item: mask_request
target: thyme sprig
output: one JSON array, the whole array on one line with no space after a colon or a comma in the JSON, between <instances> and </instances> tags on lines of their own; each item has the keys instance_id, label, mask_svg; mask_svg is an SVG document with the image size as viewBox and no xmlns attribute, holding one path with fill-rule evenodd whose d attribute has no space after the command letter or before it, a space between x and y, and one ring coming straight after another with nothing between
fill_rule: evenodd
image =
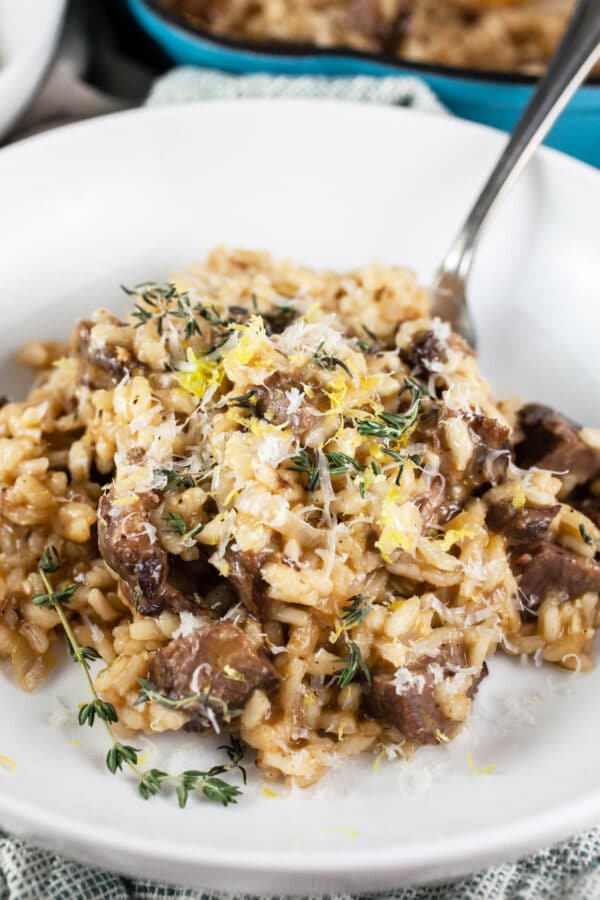
<instances>
[{"instance_id":1,"label":"thyme sprig","mask_svg":"<svg viewBox=\"0 0 600 900\"><path fill-rule=\"evenodd\" d=\"M361 672L367 682L371 683L371 674L362 656L360 649L356 643L349 639L349 653L347 657L337 659L336 661L344 665L335 672L335 677L340 688L344 688L354 681Z\"/></svg>"},{"instance_id":2,"label":"thyme sprig","mask_svg":"<svg viewBox=\"0 0 600 900\"><path fill-rule=\"evenodd\" d=\"M213 707L217 707L226 723L241 715L242 709L230 710L228 704L220 698L207 691L199 691L174 699L162 693L148 680L140 678L138 682L140 689L140 695L134 705L140 705L146 702L155 702L168 708L177 710L184 709L192 705L199 703L207 710Z\"/></svg>"},{"instance_id":3,"label":"thyme sprig","mask_svg":"<svg viewBox=\"0 0 600 900\"><path fill-rule=\"evenodd\" d=\"M306 488L309 492L313 492L318 487L320 480L320 474L316 456L307 448L301 450L298 454L290 459L292 465L288 466L289 470L307 474ZM353 473L359 476L364 472L365 467L346 454L338 452L330 452L325 454L331 476L338 476Z\"/></svg>"},{"instance_id":4,"label":"thyme sprig","mask_svg":"<svg viewBox=\"0 0 600 900\"><path fill-rule=\"evenodd\" d=\"M287 466L289 470L307 474L307 478L306 483L306 487L309 492L313 492L319 484L320 476L317 462L309 450L303 448L298 454L290 459L291 465Z\"/></svg>"},{"instance_id":5,"label":"thyme sprig","mask_svg":"<svg viewBox=\"0 0 600 900\"><path fill-rule=\"evenodd\" d=\"M342 360L330 354L322 351L326 341L321 341L313 355L313 359L320 368L331 371L337 367L342 368L350 377L354 377L350 368Z\"/></svg>"},{"instance_id":6,"label":"thyme sprig","mask_svg":"<svg viewBox=\"0 0 600 900\"><path fill-rule=\"evenodd\" d=\"M395 442L412 429L418 419L423 398L430 395L426 387L419 384L411 378L406 378L398 396L402 397L405 393L410 393L410 405L406 412L402 413L381 412L377 418L367 418L360 421L357 426L359 434L366 436L373 436L388 444Z\"/></svg>"},{"instance_id":7,"label":"thyme sprig","mask_svg":"<svg viewBox=\"0 0 600 900\"><path fill-rule=\"evenodd\" d=\"M377 337L367 326L363 325L363 329L365 333L370 339L371 343L368 342L361 338L356 338L357 345L361 350L364 353L368 355L375 354L381 351L383 346Z\"/></svg>"},{"instance_id":8,"label":"thyme sprig","mask_svg":"<svg viewBox=\"0 0 600 900\"><path fill-rule=\"evenodd\" d=\"M251 410L255 409L255 400L253 403L253 399L257 393L257 388L252 388L243 394L228 400L228 405L234 407L245 408Z\"/></svg>"},{"instance_id":9,"label":"thyme sprig","mask_svg":"<svg viewBox=\"0 0 600 900\"><path fill-rule=\"evenodd\" d=\"M185 339L189 340L196 335L201 335L201 330L199 324L196 318L197 308L192 306L187 292L178 295L176 309L170 312L173 317L181 319L185 321Z\"/></svg>"},{"instance_id":10,"label":"thyme sprig","mask_svg":"<svg viewBox=\"0 0 600 900\"><path fill-rule=\"evenodd\" d=\"M331 452L325 454L329 465L330 474L333 476L347 474L351 472L360 473L364 471L365 467L357 462L355 459L341 452Z\"/></svg>"},{"instance_id":11,"label":"thyme sprig","mask_svg":"<svg viewBox=\"0 0 600 900\"><path fill-rule=\"evenodd\" d=\"M172 469L166 468L154 469L155 476L164 477L167 479L166 486L167 490L173 490L181 488L191 488L195 486L195 479L192 475L184 473L180 473Z\"/></svg>"},{"instance_id":12,"label":"thyme sprig","mask_svg":"<svg viewBox=\"0 0 600 900\"><path fill-rule=\"evenodd\" d=\"M188 770L174 776L156 768L145 770L139 766L139 750L121 742L115 734L113 726L119 722L114 705L101 699L94 686L89 663L100 656L94 648L81 646L76 638L63 608L78 587L74 585L59 589L54 588L47 577L63 566L55 547L47 547L39 560L38 568L46 593L37 595L33 599L36 604L50 607L55 611L65 634L72 658L81 666L92 698L90 702L81 705L79 711L79 724L93 726L97 719L103 722L111 743L106 758L106 766L112 774L122 771L124 766L130 769L138 778L138 792L145 800L160 793L164 783L171 782L176 786L176 793L180 807L184 807L191 792L200 793L208 800L227 806L236 803L241 790L218 776L239 768L246 783L246 772L240 764L243 754L243 745L236 739L225 749L229 762L223 765L217 765L206 771Z\"/></svg>"},{"instance_id":13,"label":"thyme sprig","mask_svg":"<svg viewBox=\"0 0 600 900\"><path fill-rule=\"evenodd\" d=\"M366 620L372 609L371 603L365 595L359 593L350 597L342 609L343 614L340 619L343 629L349 630L360 625Z\"/></svg>"},{"instance_id":14,"label":"thyme sprig","mask_svg":"<svg viewBox=\"0 0 600 900\"><path fill-rule=\"evenodd\" d=\"M164 319L167 314L176 314L171 308L171 301L177 297L186 295L178 295L176 286L170 282L164 285L153 282L148 282L137 285L133 290L121 285L123 291L130 296L138 296L142 302L135 303L132 316L138 320L135 327L139 327L155 319L158 333L162 336Z\"/></svg>"},{"instance_id":15,"label":"thyme sprig","mask_svg":"<svg viewBox=\"0 0 600 900\"><path fill-rule=\"evenodd\" d=\"M175 512L170 512L168 515L163 517L163 521L168 525L167 532L174 534L180 534L185 540L192 539L198 535L205 527L203 523L200 524L189 530L184 519Z\"/></svg>"}]
</instances>

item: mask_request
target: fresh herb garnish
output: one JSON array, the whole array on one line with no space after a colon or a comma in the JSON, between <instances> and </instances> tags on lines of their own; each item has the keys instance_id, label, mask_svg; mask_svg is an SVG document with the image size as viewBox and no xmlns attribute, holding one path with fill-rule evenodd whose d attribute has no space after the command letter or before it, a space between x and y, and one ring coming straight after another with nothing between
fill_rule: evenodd
<instances>
[{"instance_id":1,"label":"fresh herb garnish","mask_svg":"<svg viewBox=\"0 0 600 900\"><path fill-rule=\"evenodd\" d=\"M163 517L163 521L167 523L168 527L167 532L174 534L180 534L185 540L195 538L205 527L202 522L193 528L188 529L186 523L183 518L176 513L172 512Z\"/></svg>"},{"instance_id":2,"label":"fresh herb garnish","mask_svg":"<svg viewBox=\"0 0 600 900\"><path fill-rule=\"evenodd\" d=\"M363 471L365 467L360 464L353 458L343 453L335 452L325 454L329 464L330 474L333 476L346 474L350 472L354 472L359 473Z\"/></svg>"},{"instance_id":3,"label":"fresh herb garnish","mask_svg":"<svg viewBox=\"0 0 600 900\"><path fill-rule=\"evenodd\" d=\"M307 490L312 492L318 487L320 480L320 475L317 461L312 452L307 449L302 449L297 455L291 458L292 465L288 466L289 470L305 473L307 477ZM360 464L353 458L343 453L333 452L325 454L331 476L337 476L353 472L359 474L363 472L365 467Z\"/></svg>"},{"instance_id":4,"label":"fresh herb garnish","mask_svg":"<svg viewBox=\"0 0 600 900\"><path fill-rule=\"evenodd\" d=\"M349 630L363 623L367 618L372 609L370 601L362 594L356 594L347 601L343 608L343 614L340 619L343 630Z\"/></svg>"},{"instance_id":5,"label":"fresh herb garnish","mask_svg":"<svg viewBox=\"0 0 600 900\"><path fill-rule=\"evenodd\" d=\"M322 341L317 348L313 355L313 359L320 368L331 371L337 367L341 368L351 377L353 377L350 369L342 360L330 354L323 352L322 348L324 347L326 341Z\"/></svg>"},{"instance_id":6,"label":"fresh herb garnish","mask_svg":"<svg viewBox=\"0 0 600 900\"><path fill-rule=\"evenodd\" d=\"M242 395L233 398L228 401L228 405L234 407L246 408L252 410L254 407L251 399L256 395L257 391L254 387Z\"/></svg>"},{"instance_id":7,"label":"fresh herb garnish","mask_svg":"<svg viewBox=\"0 0 600 900\"><path fill-rule=\"evenodd\" d=\"M320 478L318 466L310 451L302 449L299 454L291 458L292 465L288 466L289 470L307 474L307 480L306 487L309 492L313 492L317 488Z\"/></svg>"},{"instance_id":8,"label":"fresh herb garnish","mask_svg":"<svg viewBox=\"0 0 600 900\"><path fill-rule=\"evenodd\" d=\"M164 477L167 479L166 489L171 490L181 488L191 488L195 486L195 480L192 475L179 473L174 470L167 468L154 469L154 475Z\"/></svg>"},{"instance_id":9,"label":"fresh herb garnish","mask_svg":"<svg viewBox=\"0 0 600 900\"><path fill-rule=\"evenodd\" d=\"M404 413L381 412L377 418L370 418L364 419L357 424L358 432L364 436L373 436L378 438L382 441L388 443L397 441L415 425L419 416L422 398L430 395L425 386L419 384L411 378L406 378L404 383L399 393L399 398L408 392L411 396L411 401L408 410Z\"/></svg>"},{"instance_id":10,"label":"fresh herb garnish","mask_svg":"<svg viewBox=\"0 0 600 900\"><path fill-rule=\"evenodd\" d=\"M363 329L372 342L369 343L363 339L357 338L355 339L360 349L366 354L375 354L382 350L382 345L377 337L367 326L363 325Z\"/></svg>"},{"instance_id":11,"label":"fresh herb garnish","mask_svg":"<svg viewBox=\"0 0 600 900\"><path fill-rule=\"evenodd\" d=\"M230 337L230 333L228 332L223 336L219 333L220 339L208 348L202 351L201 355L205 357L211 356L218 352L222 347L226 344Z\"/></svg>"},{"instance_id":12,"label":"fresh herb garnish","mask_svg":"<svg viewBox=\"0 0 600 900\"><path fill-rule=\"evenodd\" d=\"M163 521L169 526L167 530L171 533L178 533L183 536L187 530L187 525L183 518L176 513L170 512L168 515L163 517Z\"/></svg>"},{"instance_id":13,"label":"fresh herb garnish","mask_svg":"<svg viewBox=\"0 0 600 900\"><path fill-rule=\"evenodd\" d=\"M140 695L134 705L139 705L148 701L155 702L170 709L180 710L199 703L206 711L213 707L217 707L225 722L229 723L232 719L241 716L242 710L230 710L228 704L220 698L207 691L199 691L174 699L160 692L152 683L145 679L137 679L140 687Z\"/></svg>"},{"instance_id":14,"label":"fresh herb garnish","mask_svg":"<svg viewBox=\"0 0 600 900\"><path fill-rule=\"evenodd\" d=\"M113 726L118 723L118 716L114 705L101 699L95 688L89 666L90 662L100 657L93 647L82 647L78 642L63 608L78 587L74 585L58 590L51 585L47 575L58 570L63 564L55 547L47 547L39 560L38 568L46 593L38 595L38 605L47 605L56 611L65 635L71 656L81 667L92 697L91 701L80 706L78 719L80 725L93 726L97 719L103 723L112 744L106 756L106 766L113 775L127 766L138 777L138 792L145 800L158 794L165 782L175 783L179 805L184 808L191 792L199 792L207 799L225 806L236 803L241 790L218 777L237 768L242 772L244 784L246 780L245 770L239 765L243 755L243 745L235 739L225 750L229 759L229 763L212 767L207 771L188 770L174 776L157 769L143 770L139 764L139 750L120 741L115 734Z\"/></svg>"},{"instance_id":15,"label":"fresh herb garnish","mask_svg":"<svg viewBox=\"0 0 600 900\"><path fill-rule=\"evenodd\" d=\"M579 531L583 540L588 545L594 545L594 540L587 531L584 524L582 522L579 526Z\"/></svg>"},{"instance_id":16,"label":"fresh herb garnish","mask_svg":"<svg viewBox=\"0 0 600 900\"><path fill-rule=\"evenodd\" d=\"M45 549L40 559L39 566L45 574L50 574L54 573L62 567L63 563L59 556L58 552L54 546L50 546Z\"/></svg>"},{"instance_id":17,"label":"fresh herb garnish","mask_svg":"<svg viewBox=\"0 0 600 900\"><path fill-rule=\"evenodd\" d=\"M341 688L345 687L354 681L360 672L368 682L371 683L371 675L358 646L354 641L349 640L349 655L344 658L340 658L336 661L343 664L342 668L338 669L335 674L339 687Z\"/></svg>"},{"instance_id":18,"label":"fresh herb garnish","mask_svg":"<svg viewBox=\"0 0 600 900\"><path fill-rule=\"evenodd\" d=\"M196 317L197 308L192 307L189 297L187 293L183 293L178 296L176 309L170 312L173 317L185 320L185 339L189 340L195 335L201 335L201 330Z\"/></svg>"}]
</instances>

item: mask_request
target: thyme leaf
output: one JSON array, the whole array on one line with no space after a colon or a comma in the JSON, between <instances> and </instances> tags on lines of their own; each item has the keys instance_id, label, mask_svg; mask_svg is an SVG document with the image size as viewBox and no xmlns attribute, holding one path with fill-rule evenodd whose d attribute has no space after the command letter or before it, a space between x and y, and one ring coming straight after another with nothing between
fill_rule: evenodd
<instances>
[{"instance_id":1,"label":"thyme leaf","mask_svg":"<svg viewBox=\"0 0 600 900\"><path fill-rule=\"evenodd\" d=\"M168 782L174 783L180 806L185 806L190 792L198 792L208 800L226 806L236 803L241 790L218 776L237 768L241 771L245 783L247 774L240 764L244 751L241 741L233 738L230 745L224 748L229 760L226 764L214 766L209 771L185 771L175 776L154 768L147 770L140 768L138 748L122 743L116 736L113 726L118 723L118 716L114 705L102 699L97 692L90 671L89 662L100 657L93 647L80 647L63 607L77 586L56 590L50 582L47 576L63 566L55 547L47 547L38 562L38 568L46 593L38 596L44 600L38 605L49 605L56 611L72 657L81 667L92 698L89 702L80 705L78 717L79 725L93 726L97 720L102 722L109 737L111 745L106 755L106 766L113 775L127 767L138 777L138 792L142 798L147 799L160 793L163 785Z\"/></svg>"},{"instance_id":2,"label":"thyme leaf","mask_svg":"<svg viewBox=\"0 0 600 900\"><path fill-rule=\"evenodd\" d=\"M354 681L361 672L367 682L371 683L371 674L363 658L359 646L353 641L349 639L349 652L348 656L344 658L340 658L336 661L344 665L336 671L335 676L340 688L345 687Z\"/></svg>"},{"instance_id":3,"label":"thyme leaf","mask_svg":"<svg viewBox=\"0 0 600 900\"><path fill-rule=\"evenodd\" d=\"M307 480L306 487L309 492L313 492L317 487L319 483L320 477L318 466L315 459L309 450L303 449L296 456L292 457L290 461L293 465L287 466L289 470L307 474Z\"/></svg>"},{"instance_id":4,"label":"thyme leaf","mask_svg":"<svg viewBox=\"0 0 600 900\"><path fill-rule=\"evenodd\" d=\"M170 512L168 515L163 517L163 521L169 526L167 530L171 533L178 533L183 536L187 532L187 527L186 523L181 516L174 512Z\"/></svg>"},{"instance_id":5,"label":"thyme leaf","mask_svg":"<svg viewBox=\"0 0 600 900\"><path fill-rule=\"evenodd\" d=\"M343 614L340 621L344 630L349 630L363 623L367 618L371 611L372 607L370 601L362 594L356 594L347 601L343 608Z\"/></svg>"},{"instance_id":6,"label":"thyme leaf","mask_svg":"<svg viewBox=\"0 0 600 900\"><path fill-rule=\"evenodd\" d=\"M154 469L155 476L165 477L168 480L166 486L167 490L182 488L191 488L195 486L195 480L192 475L179 473L173 469L165 468Z\"/></svg>"},{"instance_id":7,"label":"thyme leaf","mask_svg":"<svg viewBox=\"0 0 600 900\"><path fill-rule=\"evenodd\" d=\"M177 698L172 698L162 693L148 680L140 678L138 682L140 689L140 695L134 705L141 705L146 702L154 702L171 709L180 710L199 703L203 708L217 707L226 722L241 715L242 711L238 709L230 710L228 704L219 697L207 691L200 691Z\"/></svg>"},{"instance_id":8,"label":"thyme leaf","mask_svg":"<svg viewBox=\"0 0 600 900\"><path fill-rule=\"evenodd\" d=\"M313 355L313 359L320 368L331 371L337 367L341 368L351 377L353 377L350 368L340 359L322 351L326 341L321 341Z\"/></svg>"}]
</instances>

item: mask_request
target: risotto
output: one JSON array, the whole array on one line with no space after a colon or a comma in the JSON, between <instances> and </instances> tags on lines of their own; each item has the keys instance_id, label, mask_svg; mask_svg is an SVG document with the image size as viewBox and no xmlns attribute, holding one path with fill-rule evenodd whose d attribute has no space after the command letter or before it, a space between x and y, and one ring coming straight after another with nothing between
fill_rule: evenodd
<instances>
[{"instance_id":1,"label":"risotto","mask_svg":"<svg viewBox=\"0 0 600 900\"><path fill-rule=\"evenodd\" d=\"M468 719L496 648L577 671L591 669L590 648L599 614L600 431L578 428L547 406L494 402L471 349L447 324L431 316L426 293L406 269L373 265L349 273L317 272L253 252L216 249L205 262L165 285L146 283L127 291L132 311L123 318L102 309L76 325L68 344L30 342L18 357L38 373L24 402L5 402L0 411L0 655L10 659L18 683L29 692L47 676L62 645L60 612L86 655L105 661L94 677L97 694L115 713L123 734L187 731L230 733L254 749L264 775L307 787L339 759L367 752L407 758L421 745L451 741Z\"/></svg>"},{"instance_id":2,"label":"risotto","mask_svg":"<svg viewBox=\"0 0 600 900\"><path fill-rule=\"evenodd\" d=\"M322 47L343 47L421 62L495 70L535 72L542 70L555 49L575 4L573 0L160 0L161 4L180 14L191 24L219 35L255 42L289 42L313 44Z\"/></svg>"}]
</instances>

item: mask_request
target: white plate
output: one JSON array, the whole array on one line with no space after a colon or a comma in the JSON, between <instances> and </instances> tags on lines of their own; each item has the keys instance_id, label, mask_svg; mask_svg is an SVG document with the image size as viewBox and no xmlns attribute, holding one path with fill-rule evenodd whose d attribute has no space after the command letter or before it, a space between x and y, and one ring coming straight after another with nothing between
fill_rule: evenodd
<instances>
[{"instance_id":1,"label":"white plate","mask_svg":"<svg viewBox=\"0 0 600 900\"><path fill-rule=\"evenodd\" d=\"M61 25L66 0L0 0L0 137L7 133L31 99L52 56Z\"/></svg>"},{"instance_id":2,"label":"white plate","mask_svg":"<svg viewBox=\"0 0 600 900\"><path fill-rule=\"evenodd\" d=\"M16 383L8 362L12 347L28 337L65 335L74 319L100 305L123 305L117 284L163 277L220 242L264 248L319 266L354 266L375 259L411 263L424 277L431 272L499 150L504 137L481 127L400 110L324 103L234 101L114 116L34 139L0 153L1 329L3 391ZM86 695L80 676L68 662L32 697L25 696L0 672L0 753L16 760L17 774L0 778L0 824L77 857L132 874L213 888L298 893L382 888L453 875L529 851L600 821L600 770L598 766L600 670L584 677L521 665L498 655L475 703L472 725L452 746L423 749L408 766L383 762L376 773L371 758L339 768L316 789L267 799L255 774L239 806L225 809L198 802L181 812L167 796L143 803L127 778L108 775L101 760L106 749L102 731L48 725L56 694L72 708ZM479 253L472 287L485 369L502 393L517 392L549 402L597 426L600 356L598 349L600 262L598 251L599 173L549 151L537 158L492 224ZM185 762L197 768L213 757L205 741L183 737ZM154 739L154 763L168 764L182 738ZM469 750L479 766L497 764L494 774L477 777L466 764Z\"/></svg>"}]
</instances>

